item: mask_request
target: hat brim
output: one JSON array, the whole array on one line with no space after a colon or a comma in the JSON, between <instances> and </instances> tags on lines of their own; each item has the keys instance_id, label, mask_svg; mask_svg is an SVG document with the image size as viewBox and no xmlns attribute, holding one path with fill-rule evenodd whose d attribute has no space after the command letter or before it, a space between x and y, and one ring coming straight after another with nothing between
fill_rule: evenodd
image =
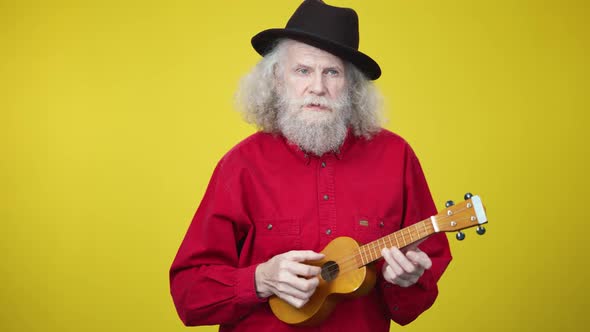
<instances>
[{"instance_id":1,"label":"hat brim","mask_svg":"<svg viewBox=\"0 0 590 332\"><path fill-rule=\"evenodd\" d=\"M256 35L250 40L253 47L262 57L274 47L276 39L285 38L293 39L310 45L326 51L339 57L353 64L371 80L375 80L379 78L381 74L381 70L378 64L372 58L357 50L331 41L309 33L291 29L269 29L261 32Z\"/></svg>"}]
</instances>

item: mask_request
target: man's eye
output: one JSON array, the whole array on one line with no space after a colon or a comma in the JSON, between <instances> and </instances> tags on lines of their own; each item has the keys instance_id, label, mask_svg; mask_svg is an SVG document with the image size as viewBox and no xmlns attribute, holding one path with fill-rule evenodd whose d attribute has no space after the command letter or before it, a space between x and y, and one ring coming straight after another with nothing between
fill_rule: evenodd
<instances>
[{"instance_id":1,"label":"man's eye","mask_svg":"<svg viewBox=\"0 0 590 332\"><path fill-rule=\"evenodd\" d=\"M308 74L309 72L309 70L305 68L298 68L296 71L299 73L304 74Z\"/></svg>"},{"instance_id":2,"label":"man's eye","mask_svg":"<svg viewBox=\"0 0 590 332\"><path fill-rule=\"evenodd\" d=\"M330 69L326 71L327 74L331 76L337 76L339 73L340 72L334 69Z\"/></svg>"}]
</instances>

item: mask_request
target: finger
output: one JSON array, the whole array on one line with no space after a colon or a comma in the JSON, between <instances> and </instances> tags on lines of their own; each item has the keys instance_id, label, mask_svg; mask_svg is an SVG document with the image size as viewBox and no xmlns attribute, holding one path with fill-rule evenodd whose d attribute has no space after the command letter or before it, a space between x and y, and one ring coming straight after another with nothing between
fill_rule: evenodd
<instances>
[{"instance_id":1,"label":"finger","mask_svg":"<svg viewBox=\"0 0 590 332\"><path fill-rule=\"evenodd\" d=\"M285 254L290 260L297 261L297 262L310 261L319 260L325 257L325 255L321 253L319 253L309 250L293 250L295 251L290 251Z\"/></svg>"},{"instance_id":2,"label":"finger","mask_svg":"<svg viewBox=\"0 0 590 332\"><path fill-rule=\"evenodd\" d=\"M305 291L314 290L319 283L319 279L317 277L321 269L315 266L311 266L295 262L288 261L284 261L278 275L278 281L282 283L287 284L300 290Z\"/></svg>"},{"instance_id":3,"label":"finger","mask_svg":"<svg viewBox=\"0 0 590 332\"><path fill-rule=\"evenodd\" d=\"M381 252L382 255L387 264L392 265L397 264L393 256L392 257L391 249L385 248L383 248Z\"/></svg>"},{"instance_id":4,"label":"finger","mask_svg":"<svg viewBox=\"0 0 590 332\"><path fill-rule=\"evenodd\" d=\"M392 283L396 283L396 279L397 281L403 273L403 269L400 268L402 267L392 265L388 265L384 267L384 271L383 275L386 280Z\"/></svg>"},{"instance_id":5,"label":"finger","mask_svg":"<svg viewBox=\"0 0 590 332\"><path fill-rule=\"evenodd\" d=\"M389 267L390 268L392 277L394 277L394 278L398 275L404 273L403 269L397 261L394 256L391 250L389 249L383 249L382 254L386 262L388 268Z\"/></svg>"},{"instance_id":6,"label":"finger","mask_svg":"<svg viewBox=\"0 0 590 332\"><path fill-rule=\"evenodd\" d=\"M387 263L383 266L384 276L387 279L391 282L404 272L403 268L398 264L390 250L386 249L383 249L382 254L386 262Z\"/></svg>"},{"instance_id":7,"label":"finger","mask_svg":"<svg viewBox=\"0 0 590 332\"><path fill-rule=\"evenodd\" d=\"M418 276L406 273L396 274L393 278L392 275L393 273L388 268L384 274L384 276L385 280L393 284L403 287L408 287L416 283L419 278Z\"/></svg>"},{"instance_id":8,"label":"finger","mask_svg":"<svg viewBox=\"0 0 590 332\"><path fill-rule=\"evenodd\" d=\"M306 279L308 278L302 278L294 276L294 277L287 280L286 283L291 287L301 292L306 293L313 293L319 284L319 280L317 277Z\"/></svg>"},{"instance_id":9,"label":"finger","mask_svg":"<svg viewBox=\"0 0 590 332\"><path fill-rule=\"evenodd\" d=\"M411 273L415 271L416 267L398 248L394 247L392 247L389 251L394 261L402 268L404 272Z\"/></svg>"},{"instance_id":10,"label":"finger","mask_svg":"<svg viewBox=\"0 0 590 332\"><path fill-rule=\"evenodd\" d=\"M319 275L321 271L320 267L297 262L288 262L291 264L286 264L286 269L293 274L297 276L306 277L313 277Z\"/></svg>"},{"instance_id":11,"label":"finger","mask_svg":"<svg viewBox=\"0 0 590 332\"><path fill-rule=\"evenodd\" d=\"M432 265L432 262L430 258L429 258L427 254L418 249L418 251L411 251L406 254L406 257L413 263L418 266L419 266L424 269L430 269Z\"/></svg>"},{"instance_id":12,"label":"finger","mask_svg":"<svg viewBox=\"0 0 590 332\"><path fill-rule=\"evenodd\" d=\"M419 276L414 274L405 273L403 274L398 275L397 279L397 282L404 282L410 284L412 284L416 282L419 278Z\"/></svg>"},{"instance_id":13,"label":"finger","mask_svg":"<svg viewBox=\"0 0 590 332\"><path fill-rule=\"evenodd\" d=\"M302 299L286 294L279 294L278 296L285 301L291 305L296 308L300 308L304 306L308 301L308 299Z\"/></svg>"},{"instance_id":14,"label":"finger","mask_svg":"<svg viewBox=\"0 0 590 332\"><path fill-rule=\"evenodd\" d=\"M280 296L278 297L288 296L305 301L309 299L313 293L313 291L304 291L297 288L290 284L284 284L279 287L278 292Z\"/></svg>"},{"instance_id":15,"label":"finger","mask_svg":"<svg viewBox=\"0 0 590 332\"><path fill-rule=\"evenodd\" d=\"M314 292L317 287L320 281L316 278L309 279L299 278L295 276L292 276L281 281L278 287L278 291L281 293L287 294L294 297L307 300Z\"/></svg>"}]
</instances>

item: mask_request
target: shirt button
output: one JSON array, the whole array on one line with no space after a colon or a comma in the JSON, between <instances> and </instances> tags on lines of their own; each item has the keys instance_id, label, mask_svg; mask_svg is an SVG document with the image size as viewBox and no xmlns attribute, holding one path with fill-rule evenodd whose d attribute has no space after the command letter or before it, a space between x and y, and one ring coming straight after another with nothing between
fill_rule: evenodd
<instances>
[{"instance_id":1,"label":"shirt button","mask_svg":"<svg viewBox=\"0 0 590 332\"><path fill-rule=\"evenodd\" d=\"M327 229L326 232L327 235L330 235L332 233L331 229Z\"/></svg>"},{"instance_id":2,"label":"shirt button","mask_svg":"<svg viewBox=\"0 0 590 332\"><path fill-rule=\"evenodd\" d=\"M379 224L379 227L382 228L384 227L384 223L382 220Z\"/></svg>"},{"instance_id":3,"label":"shirt button","mask_svg":"<svg viewBox=\"0 0 590 332\"><path fill-rule=\"evenodd\" d=\"M267 227L268 230L271 230L273 228L272 224L268 224Z\"/></svg>"},{"instance_id":4,"label":"shirt button","mask_svg":"<svg viewBox=\"0 0 590 332\"><path fill-rule=\"evenodd\" d=\"M324 200L328 200L329 198L329 196L328 195L324 195L323 198Z\"/></svg>"},{"instance_id":5,"label":"shirt button","mask_svg":"<svg viewBox=\"0 0 590 332\"><path fill-rule=\"evenodd\" d=\"M326 162L322 162L321 165L322 168L325 168L326 166Z\"/></svg>"}]
</instances>

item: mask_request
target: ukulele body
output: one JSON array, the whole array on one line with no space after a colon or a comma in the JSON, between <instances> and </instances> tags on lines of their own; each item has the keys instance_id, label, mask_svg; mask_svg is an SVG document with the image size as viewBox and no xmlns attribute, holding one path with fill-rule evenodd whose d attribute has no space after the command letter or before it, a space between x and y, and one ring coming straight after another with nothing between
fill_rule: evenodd
<instances>
[{"instance_id":1,"label":"ukulele body","mask_svg":"<svg viewBox=\"0 0 590 332\"><path fill-rule=\"evenodd\" d=\"M372 264L358 268L361 259L356 253L359 247L359 243L350 237L339 237L331 241L321 252L326 255L323 260L306 262L306 264L323 267L322 272L318 277L320 281L318 286L308 302L301 308L297 309L276 296L269 297L269 304L274 314L282 321L289 324L307 326L313 326L324 320L330 313L338 302L344 298L356 297L368 294L376 282L376 274Z\"/></svg>"},{"instance_id":2,"label":"ukulele body","mask_svg":"<svg viewBox=\"0 0 590 332\"><path fill-rule=\"evenodd\" d=\"M324 249L325 259L305 263L322 267L322 271L319 277L320 283L308 302L299 310L275 296L269 297L269 304L274 314L283 322L295 325L316 325L327 317L339 300L349 297L355 297L367 294L373 288L376 281L376 275L374 267L371 263L381 258L381 249L385 247L389 248L393 247L402 248L422 240L433 234L443 232L457 232L463 229L477 226L477 233L481 235L485 233L485 228L481 225L487 223L485 208L479 196L468 193L464 195L465 201L455 204L451 201L447 202L446 207L437 214L371 242L361 245L353 239L348 237L339 237L330 242ZM459 232L457 238L462 239L465 235Z\"/></svg>"}]
</instances>

